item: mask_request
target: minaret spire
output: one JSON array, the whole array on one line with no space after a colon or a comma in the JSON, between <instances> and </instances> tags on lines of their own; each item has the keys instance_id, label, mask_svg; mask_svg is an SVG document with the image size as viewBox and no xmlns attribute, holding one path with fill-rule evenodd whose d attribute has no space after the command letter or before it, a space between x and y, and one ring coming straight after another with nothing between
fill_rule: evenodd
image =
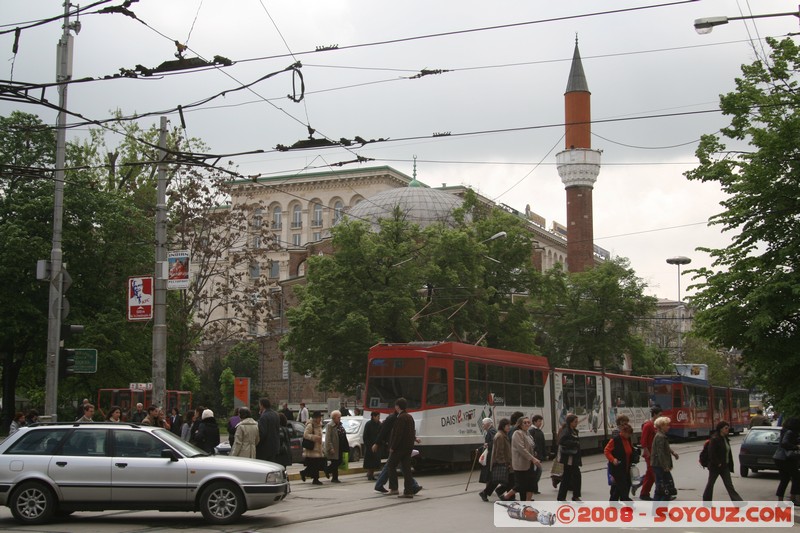
<instances>
[{"instance_id":1,"label":"minaret spire","mask_svg":"<svg viewBox=\"0 0 800 533\"><path fill-rule=\"evenodd\" d=\"M591 97L582 64L576 35L574 52L565 94L565 150L556 155L558 171L566 190L567 202L567 264L569 272L581 272L594 267L593 219L592 190L600 169L600 150L591 150Z\"/></svg>"}]
</instances>

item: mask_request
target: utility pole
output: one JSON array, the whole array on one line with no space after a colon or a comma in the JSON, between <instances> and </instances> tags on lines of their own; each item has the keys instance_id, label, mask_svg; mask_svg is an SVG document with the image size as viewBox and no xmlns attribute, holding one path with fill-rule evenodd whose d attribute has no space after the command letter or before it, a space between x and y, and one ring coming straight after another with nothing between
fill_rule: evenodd
<instances>
[{"instance_id":1,"label":"utility pole","mask_svg":"<svg viewBox=\"0 0 800 533\"><path fill-rule=\"evenodd\" d=\"M167 124L167 117L161 117L160 122L159 148L158 155L159 160L157 174L156 233L154 292L154 314L152 362L152 380L153 384L152 399L152 404L162 406L166 409L166 351L167 337L166 314L167 281L168 277L166 241L167 237L167 213L166 198L167 166L166 162Z\"/></svg>"},{"instance_id":2,"label":"utility pole","mask_svg":"<svg viewBox=\"0 0 800 533\"><path fill-rule=\"evenodd\" d=\"M54 205L52 247L50 260L48 328L46 363L45 415L50 416L53 421L57 420L58 364L63 298L63 259L62 242L65 156L66 152L66 114L68 83L72 76L72 52L73 38L69 30L74 30L77 34L80 30L79 20L70 25L69 14L71 4L67 1L64 5L64 16L63 33L57 48L57 73L56 80L59 84L59 111L57 117L55 170L54 177Z\"/></svg>"}]
</instances>

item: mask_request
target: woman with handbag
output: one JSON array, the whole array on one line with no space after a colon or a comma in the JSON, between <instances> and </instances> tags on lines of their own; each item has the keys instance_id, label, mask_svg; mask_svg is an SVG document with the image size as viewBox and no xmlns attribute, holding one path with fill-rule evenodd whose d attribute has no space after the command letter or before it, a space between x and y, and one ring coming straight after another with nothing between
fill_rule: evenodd
<instances>
[{"instance_id":1,"label":"woman with handbag","mask_svg":"<svg viewBox=\"0 0 800 533\"><path fill-rule=\"evenodd\" d=\"M793 417L786 420L781 429L778 448L773 457L780 474L780 480L776 494L779 501L783 501L787 485L791 480L790 494L791 500L795 506L800 506L800 473L798 469L800 461L800 448L799 444L800 434L800 419Z\"/></svg>"},{"instance_id":2,"label":"woman with handbag","mask_svg":"<svg viewBox=\"0 0 800 533\"><path fill-rule=\"evenodd\" d=\"M532 437L528 432L531 422L529 417L522 417L517 420L516 428L511 439L511 461L514 472L515 490L520 496L520 501L532 501L534 479L535 469L541 467L541 462L535 457Z\"/></svg>"},{"instance_id":3,"label":"woman with handbag","mask_svg":"<svg viewBox=\"0 0 800 533\"><path fill-rule=\"evenodd\" d=\"M666 501L674 499L675 494L674 481L672 477L671 472L673 465L672 460L673 456L677 461L679 457L677 453L671 450L666 434L669 428L671 421L670 417L658 417L653 423L656 429L656 433L653 439L650 464L653 469L656 483L655 494L652 500L661 501Z\"/></svg>"},{"instance_id":4,"label":"woman with handbag","mask_svg":"<svg viewBox=\"0 0 800 533\"><path fill-rule=\"evenodd\" d=\"M497 433L492 444L492 452L490 463L492 470L492 488L500 499L504 501L510 501L515 499L517 494L514 490L514 484L511 478L513 470L511 462L511 442L508 438L508 432L511 428L511 422L506 418L502 418L497 425ZM492 492L487 485L486 497L488 498L482 501L489 501L488 497Z\"/></svg>"},{"instance_id":5,"label":"woman with handbag","mask_svg":"<svg viewBox=\"0 0 800 533\"><path fill-rule=\"evenodd\" d=\"M573 496L571 501L578 502L582 502L581 497L581 473L580 468L582 465L580 444L577 427L578 423L578 417L574 414L569 414L566 418L566 423L559 434L558 441L560 457L560 461L564 468L561 484L558 491L557 500L562 502L566 500L567 491L572 491Z\"/></svg>"},{"instance_id":6,"label":"woman with handbag","mask_svg":"<svg viewBox=\"0 0 800 533\"><path fill-rule=\"evenodd\" d=\"M493 441L498 431L493 426L493 420L490 418L484 418L482 421L482 428L484 432L484 450L483 454L486 459L482 464L479 482L486 484L485 489L478 493L483 501L488 501L488 497L494 489L492 485L491 466L491 459L493 447Z\"/></svg>"},{"instance_id":7,"label":"woman with handbag","mask_svg":"<svg viewBox=\"0 0 800 533\"><path fill-rule=\"evenodd\" d=\"M305 467L300 473L302 481L305 482L308 475L313 479L312 483L316 485L321 485L322 483L319 479L319 472L326 469L326 460L323 453L322 444L322 424L321 426L322 414L318 411L314 411L310 420L306 425L303 436L303 454Z\"/></svg>"},{"instance_id":8,"label":"woman with handbag","mask_svg":"<svg viewBox=\"0 0 800 533\"><path fill-rule=\"evenodd\" d=\"M339 471L339 467L342 463L343 459L345 453L349 453L349 444L347 440L346 432L341 421L341 412L337 410L331 411L331 420L326 427L325 442L325 455L330 461L326 474L330 474L332 483L341 483L338 477Z\"/></svg>"}]
</instances>

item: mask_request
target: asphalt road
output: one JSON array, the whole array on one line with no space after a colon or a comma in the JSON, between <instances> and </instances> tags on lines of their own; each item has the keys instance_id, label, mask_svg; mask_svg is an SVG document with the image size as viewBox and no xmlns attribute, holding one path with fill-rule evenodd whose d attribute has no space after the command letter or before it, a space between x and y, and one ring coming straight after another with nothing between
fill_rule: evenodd
<instances>
[{"instance_id":1,"label":"asphalt road","mask_svg":"<svg viewBox=\"0 0 800 533\"><path fill-rule=\"evenodd\" d=\"M353 533L367 530L380 533L463 532L482 532L494 530L493 505L482 502L476 494L483 487L477 483L477 471L473 475L469 490L465 489L470 472L445 472L420 474L417 479L424 488L412 501L376 494L363 472L339 476L343 482L337 486L326 482L321 486L314 486L309 482L291 481L292 492L284 502L270 508L246 513L234 526L214 527L206 525L201 515L188 513L126 512L118 511L77 513L59 522L37 527L20 527L13 520L7 508L0 508L0 529L10 532L63 532L130 533L146 531L158 532L176 530L241 532L259 532L277 528L287 532ZM696 462L703 441L696 441L672 446L682 456L675 463L674 475L679 493L678 501L700 500L708 473ZM606 501L608 496L604 458L598 454L584 458L583 477L583 500ZM742 496L748 501L773 501L778 479L777 473L759 473L742 479L737 473L733 477L734 484ZM543 480L541 500L554 500L556 494L548 480ZM672 527L669 531L716 531L711 528L695 527ZM728 498L720 480L715 491L715 497L726 502ZM732 441L734 456L743 437L735 437ZM613 531L607 528L591 528L586 530ZM289 472L300 470L295 464Z\"/></svg>"}]
</instances>

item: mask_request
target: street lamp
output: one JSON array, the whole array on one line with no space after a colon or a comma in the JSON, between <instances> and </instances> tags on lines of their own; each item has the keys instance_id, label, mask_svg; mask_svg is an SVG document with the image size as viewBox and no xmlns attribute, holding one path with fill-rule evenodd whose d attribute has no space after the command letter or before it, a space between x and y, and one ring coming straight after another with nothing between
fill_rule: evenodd
<instances>
[{"instance_id":1,"label":"street lamp","mask_svg":"<svg viewBox=\"0 0 800 533\"><path fill-rule=\"evenodd\" d=\"M505 239L507 236L507 232L503 231L501 231L497 233L486 239L482 241L480 241L480 244L499 239Z\"/></svg>"},{"instance_id":2,"label":"street lamp","mask_svg":"<svg viewBox=\"0 0 800 533\"><path fill-rule=\"evenodd\" d=\"M721 16L696 19L694 23L694 28L698 34L707 34L711 32L714 26L723 25L733 20L739 20L776 17L785 16L794 16L800 18L800 6L798 6L798 11L781 13L743 16L735 17L729 17Z\"/></svg>"},{"instance_id":3,"label":"street lamp","mask_svg":"<svg viewBox=\"0 0 800 533\"><path fill-rule=\"evenodd\" d=\"M678 256L676 257L669 258L665 261L669 264L678 266L678 302L681 303L681 291L680 287L681 273L680 269L681 265L685 265L691 263L691 259L687 257L683 256Z\"/></svg>"}]
</instances>

